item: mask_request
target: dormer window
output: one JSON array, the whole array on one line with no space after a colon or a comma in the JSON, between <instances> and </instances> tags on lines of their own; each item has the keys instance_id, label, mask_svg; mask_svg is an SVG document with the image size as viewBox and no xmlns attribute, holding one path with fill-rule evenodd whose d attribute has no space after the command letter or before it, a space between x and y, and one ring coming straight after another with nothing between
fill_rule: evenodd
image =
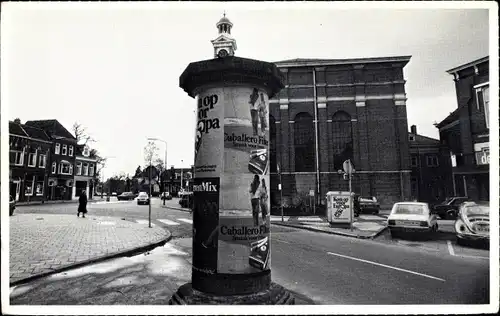
<instances>
[{"instance_id":1,"label":"dormer window","mask_svg":"<svg viewBox=\"0 0 500 316\"><path fill-rule=\"evenodd\" d=\"M55 145L55 154L59 155L60 153L60 145L61 144L57 143Z\"/></svg>"},{"instance_id":2,"label":"dormer window","mask_svg":"<svg viewBox=\"0 0 500 316\"><path fill-rule=\"evenodd\" d=\"M411 135L410 133L409 137L409 141L415 141L415 135Z\"/></svg>"},{"instance_id":3,"label":"dormer window","mask_svg":"<svg viewBox=\"0 0 500 316\"><path fill-rule=\"evenodd\" d=\"M62 151L61 154L63 155L67 155L67 145L63 145L62 147Z\"/></svg>"},{"instance_id":4,"label":"dormer window","mask_svg":"<svg viewBox=\"0 0 500 316\"><path fill-rule=\"evenodd\" d=\"M74 150L73 146L69 146L69 151L68 155L71 156L73 156L73 152Z\"/></svg>"},{"instance_id":5,"label":"dormer window","mask_svg":"<svg viewBox=\"0 0 500 316\"><path fill-rule=\"evenodd\" d=\"M83 156L88 157L90 155L90 151L88 147L86 145L83 149Z\"/></svg>"}]
</instances>

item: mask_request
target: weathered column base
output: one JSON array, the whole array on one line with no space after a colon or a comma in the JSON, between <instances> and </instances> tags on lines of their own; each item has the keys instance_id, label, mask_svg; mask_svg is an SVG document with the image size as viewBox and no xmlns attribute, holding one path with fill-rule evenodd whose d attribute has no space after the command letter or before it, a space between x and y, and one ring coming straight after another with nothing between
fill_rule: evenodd
<instances>
[{"instance_id":1,"label":"weathered column base","mask_svg":"<svg viewBox=\"0 0 500 316\"><path fill-rule=\"evenodd\" d=\"M275 283L271 283L270 289L264 291L246 295L218 296L201 292L193 289L191 283L188 283L181 286L169 301L169 305L295 305L295 300L292 294L287 290L281 286Z\"/></svg>"}]
</instances>

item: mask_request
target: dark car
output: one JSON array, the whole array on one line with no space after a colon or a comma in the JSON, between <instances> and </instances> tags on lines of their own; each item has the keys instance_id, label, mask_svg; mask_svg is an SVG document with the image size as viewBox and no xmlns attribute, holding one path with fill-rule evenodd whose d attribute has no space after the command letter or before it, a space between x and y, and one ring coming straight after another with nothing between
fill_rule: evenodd
<instances>
[{"instance_id":1,"label":"dark car","mask_svg":"<svg viewBox=\"0 0 500 316\"><path fill-rule=\"evenodd\" d=\"M125 192L123 193L119 195L118 195L117 199L120 201L125 200L134 200L136 196L135 195L134 193L130 192Z\"/></svg>"},{"instance_id":2,"label":"dark car","mask_svg":"<svg viewBox=\"0 0 500 316\"><path fill-rule=\"evenodd\" d=\"M172 200L172 195L168 192L164 192L161 197L162 200Z\"/></svg>"},{"instance_id":3,"label":"dark car","mask_svg":"<svg viewBox=\"0 0 500 316\"><path fill-rule=\"evenodd\" d=\"M438 215L441 219L456 219L458 214L459 208L461 204L470 200L466 197L450 197L446 199L442 203L438 204L433 207L433 212Z\"/></svg>"},{"instance_id":4,"label":"dark car","mask_svg":"<svg viewBox=\"0 0 500 316\"><path fill-rule=\"evenodd\" d=\"M184 208L188 208L192 209L194 204L193 201L193 193L191 192L187 192L183 194L179 201L180 206Z\"/></svg>"},{"instance_id":5,"label":"dark car","mask_svg":"<svg viewBox=\"0 0 500 316\"><path fill-rule=\"evenodd\" d=\"M9 207L9 216L11 216L14 214L15 206L16 208L15 203L16 205L15 201L12 196L10 196Z\"/></svg>"},{"instance_id":6,"label":"dark car","mask_svg":"<svg viewBox=\"0 0 500 316\"><path fill-rule=\"evenodd\" d=\"M354 198L354 203L355 215L358 215L362 213L378 214L380 211L380 205L377 200L376 197L369 197L365 196L355 195Z\"/></svg>"}]
</instances>

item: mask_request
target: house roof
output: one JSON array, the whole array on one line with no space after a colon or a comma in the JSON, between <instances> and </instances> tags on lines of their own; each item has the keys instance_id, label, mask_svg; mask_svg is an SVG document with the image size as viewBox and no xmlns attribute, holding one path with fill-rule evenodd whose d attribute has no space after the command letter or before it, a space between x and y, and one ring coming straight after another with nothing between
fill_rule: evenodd
<instances>
[{"instance_id":1,"label":"house roof","mask_svg":"<svg viewBox=\"0 0 500 316\"><path fill-rule=\"evenodd\" d=\"M279 67L288 67L311 66L321 66L334 65L357 64L377 63L396 62L403 62L403 68L410 60L412 56L393 56L389 57L375 57L363 58L341 59L325 59L303 58L298 58L286 60L279 61L273 62Z\"/></svg>"},{"instance_id":2,"label":"house roof","mask_svg":"<svg viewBox=\"0 0 500 316\"><path fill-rule=\"evenodd\" d=\"M440 122L434 125L438 128L438 129L450 123L459 119L459 107L452 112L444 119Z\"/></svg>"},{"instance_id":3,"label":"house roof","mask_svg":"<svg viewBox=\"0 0 500 316\"><path fill-rule=\"evenodd\" d=\"M489 56L487 56L482 58L481 58L465 64L463 64L459 66L446 71L447 73L452 74L465 69L468 68L475 66L482 63L490 61L489 60Z\"/></svg>"},{"instance_id":4,"label":"house roof","mask_svg":"<svg viewBox=\"0 0 500 316\"><path fill-rule=\"evenodd\" d=\"M67 139L76 140L75 136L68 131L58 120L54 119L48 120L38 120L28 121L24 124L31 126L44 130L51 138L57 139L57 136L59 136Z\"/></svg>"},{"instance_id":5,"label":"house roof","mask_svg":"<svg viewBox=\"0 0 500 316\"><path fill-rule=\"evenodd\" d=\"M22 127L21 125L11 121L9 121L9 134L22 136L26 137L30 137L29 136Z\"/></svg>"},{"instance_id":6,"label":"house roof","mask_svg":"<svg viewBox=\"0 0 500 316\"><path fill-rule=\"evenodd\" d=\"M409 135L413 135L415 136L415 140L414 141L410 141L410 147L413 146L439 146L440 144L440 140L425 136L417 134L412 134L414 133L409 132Z\"/></svg>"},{"instance_id":7,"label":"house roof","mask_svg":"<svg viewBox=\"0 0 500 316\"><path fill-rule=\"evenodd\" d=\"M50 139L48 135L42 130L41 129L26 125L16 123L16 122L9 121L9 133L13 135L17 135L25 137L29 137L35 139L46 141L50 141Z\"/></svg>"}]
</instances>

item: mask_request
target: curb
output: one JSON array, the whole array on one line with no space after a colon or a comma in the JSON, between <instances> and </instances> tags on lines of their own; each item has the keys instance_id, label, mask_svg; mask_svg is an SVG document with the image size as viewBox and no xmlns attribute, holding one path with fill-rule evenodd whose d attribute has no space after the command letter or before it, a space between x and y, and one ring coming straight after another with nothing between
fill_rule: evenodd
<instances>
[{"instance_id":1,"label":"curb","mask_svg":"<svg viewBox=\"0 0 500 316\"><path fill-rule=\"evenodd\" d=\"M59 268L52 271L42 273L38 274L12 282L10 282L10 287L19 285L27 283L58 273L77 268L84 266L117 258L122 257L129 257L152 250L156 248L164 245L172 239L172 235L170 231L164 230L167 232L167 236L156 242L133 248L126 250L113 253L90 259L76 263L63 266Z\"/></svg>"},{"instance_id":2,"label":"curb","mask_svg":"<svg viewBox=\"0 0 500 316\"><path fill-rule=\"evenodd\" d=\"M161 208L165 208L172 209L180 211L188 212L190 213L191 211L192 210L178 207L174 207L161 205Z\"/></svg>"},{"instance_id":3,"label":"curb","mask_svg":"<svg viewBox=\"0 0 500 316\"><path fill-rule=\"evenodd\" d=\"M276 223L271 222L271 224L277 225L279 226L292 227L311 231L324 233L326 234L337 235L354 238L363 239L373 239L379 235L387 229L387 227L384 227L383 229L376 233L368 236L363 236L346 233L333 231L326 231L319 229L318 229L311 227L307 227L299 225L294 224Z\"/></svg>"}]
</instances>

